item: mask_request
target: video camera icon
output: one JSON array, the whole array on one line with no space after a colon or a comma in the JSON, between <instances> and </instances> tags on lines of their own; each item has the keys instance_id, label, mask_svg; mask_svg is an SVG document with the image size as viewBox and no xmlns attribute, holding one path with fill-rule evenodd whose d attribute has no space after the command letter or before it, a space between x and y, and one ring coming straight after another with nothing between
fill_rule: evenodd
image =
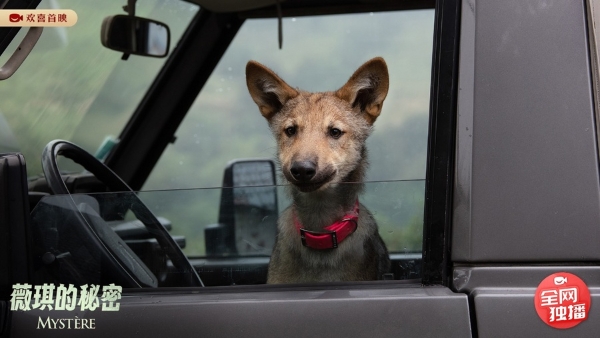
<instances>
[{"instance_id":1,"label":"video camera icon","mask_svg":"<svg viewBox=\"0 0 600 338\"><path fill-rule=\"evenodd\" d=\"M9 15L9 21L12 22L18 22L23 21L23 15L15 13L13 13Z\"/></svg>"},{"instance_id":2,"label":"video camera icon","mask_svg":"<svg viewBox=\"0 0 600 338\"><path fill-rule=\"evenodd\" d=\"M557 285L562 285L568 282L567 278L562 276L558 276L554 278L554 284Z\"/></svg>"}]
</instances>

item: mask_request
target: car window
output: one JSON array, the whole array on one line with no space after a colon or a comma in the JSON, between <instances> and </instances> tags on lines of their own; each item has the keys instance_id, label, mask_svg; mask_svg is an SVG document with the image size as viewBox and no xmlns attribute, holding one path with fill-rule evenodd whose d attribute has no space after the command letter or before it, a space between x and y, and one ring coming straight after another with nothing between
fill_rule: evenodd
<instances>
[{"instance_id":1,"label":"car window","mask_svg":"<svg viewBox=\"0 0 600 338\"><path fill-rule=\"evenodd\" d=\"M258 187L183 189L148 191L138 192L98 193L44 196L31 212L32 251L35 268L34 279L36 284L50 283L107 285L113 283L126 288L142 286L151 287L188 286L182 281L183 271L166 260L166 249L159 239L151 217L140 209L141 201L172 236L175 243L185 252L203 252L202 258L195 254L188 259L206 286L265 284L267 277L268 265L276 233L276 221L282 210L275 206L277 197L286 195L285 186L262 186ZM418 222L410 223L410 217L416 217L411 210L422 206L421 195L425 185L423 181L385 181L367 183L360 201L375 214L386 215L377 219L380 233L388 246L402 247L404 251L390 256L394 262L391 272L396 280L418 278L422 225ZM204 219L200 215L212 210L204 207L220 200L212 224L205 224L193 219ZM230 220L217 225L219 214L225 212L235 216ZM393 201L380 201L381 194L391 196L392 192L398 193ZM234 234L230 244L223 234L230 230ZM397 208L403 204L412 205L412 208ZM189 208L189 203L198 206L193 210ZM226 197L231 191L231 200Z\"/></svg>"},{"instance_id":2,"label":"car window","mask_svg":"<svg viewBox=\"0 0 600 338\"><path fill-rule=\"evenodd\" d=\"M19 151L26 157L29 176L39 175L41 171L41 154L45 144L54 139L72 140L94 155L106 137L117 137L166 59L141 57L133 55L126 61L121 60L122 54L105 48L101 45L99 32L104 18L111 15L123 14L123 0L98 2L70 0L55 1L42 1L39 8L72 9L78 14L78 21L73 27L45 28L38 43L18 71L9 79L0 83L0 152ZM176 44L185 29L198 10L198 6L178 0L149 0L138 2L136 14L165 22L170 26L172 46ZM0 59L2 65L20 42L27 29L22 29ZM63 166L67 170L77 170L77 167Z\"/></svg>"},{"instance_id":3,"label":"car window","mask_svg":"<svg viewBox=\"0 0 600 338\"><path fill-rule=\"evenodd\" d=\"M337 90L362 63L378 55L386 59L390 77L390 88L380 116L368 141L370 167L359 200L372 214L378 225L379 233L389 252L391 271L379 279L414 279L419 277L423 227L426 156L434 10L289 18L284 20L284 48L279 50L277 44L277 21L273 19L252 19L246 21L212 74L176 133L175 141L167 148L141 192L135 193L100 193L44 196L32 210L32 233L36 255L36 283L115 284L125 287L185 286L191 270L181 266L182 261L188 261L206 286L215 286L265 283L276 239L277 221L291 204L289 188L277 173L275 142L266 122L248 93L244 70L248 60L256 60L271 68L290 84L309 91ZM357 204L344 221L351 225L361 206ZM164 244L165 229L170 233L176 250ZM338 246L337 238L333 235L331 245ZM142 200L149 210L139 208ZM356 183L339 183L349 188Z\"/></svg>"},{"instance_id":4,"label":"car window","mask_svg":"<svg viewBox=\"0 0 600 338\"><path fill-rule=\"evenodd\" d=\"M229 161L242 158L275 158L275 142L266 122L248 93L244 70L248 60L255 60L272 69L291 86L310 91L330 91L340 88L361 64L373 57L380 56L386 60L390 76L390 88L381 113L367 142L370 165L367 174L368 183L361 200L373 213L379 225L379 231L391 253L419 253L422 246L422 229L424 205L425 177L434 10L414 10L406 11L283 18L283 49L278 48L277 19L250 19L245 22L210 77L177 131L176 141L168 146L143 187L144 191L218 187L222 185L223 171ZM161 208L159 213L173 222L173 233L187 237L185 252L192 257L207 256L204 227L219 222L219 189L189 197L185 191L166 199L158 193L147 192L140 195L151 207ZM278 193L279 212L289 205L286 192ZM172 212L167 206L174 198L179 202Z\"/></svg>"}]
</instances>

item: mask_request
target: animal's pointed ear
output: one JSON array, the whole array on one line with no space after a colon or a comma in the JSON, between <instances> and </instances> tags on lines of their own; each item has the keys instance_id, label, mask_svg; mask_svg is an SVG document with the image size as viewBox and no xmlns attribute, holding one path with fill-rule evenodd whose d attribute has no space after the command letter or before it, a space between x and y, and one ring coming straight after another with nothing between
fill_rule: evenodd
<instances>
[{"instance_id":1,"label":"animal's pointed ear","mask_svg":"<svg viewBox=\"0 0 600 338\"><path fill-rule=\"evenodd\" d=\"M381 112L383 102L387 94L389 86L389 77L386 63L382 57L377 57L368 61L358 68L345 85L336 92L336 96L350 103L354 109L360 109L369 123L373 124Z\"/></svg>"},{"instance_id":2,"label":"animal's pointed ear","mask_svg":"<svg viewBox=\"0 0 600 338\"><path fill-rule=\"evenodd\" d=\"M246 68L246 79L248 89L253 100L257 104L262 115L269 120L278 112L287 101L297 96L299 93L287 84L270 69L255 61L248 61Z\"/></svg>"}]
</instances>

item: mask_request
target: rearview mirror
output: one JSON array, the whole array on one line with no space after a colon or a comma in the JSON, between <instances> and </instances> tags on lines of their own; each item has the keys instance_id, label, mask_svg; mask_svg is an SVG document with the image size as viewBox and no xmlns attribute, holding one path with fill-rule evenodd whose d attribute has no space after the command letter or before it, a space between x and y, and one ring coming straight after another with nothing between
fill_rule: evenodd
<instances>
[{"instance_id":1,"label":"rearview mirror","mask_svg":"<svg viewBox=\"0 0 600 338\"><path fill-rule=\"evenodd\" d=\"M101 43L107 48L130 54L155 57L164 57L169 53L170 33L168 26L161 22L145 18L127 15L116 15L107 17L103 21L101 31Z\"/></svg>"}]
</instances>

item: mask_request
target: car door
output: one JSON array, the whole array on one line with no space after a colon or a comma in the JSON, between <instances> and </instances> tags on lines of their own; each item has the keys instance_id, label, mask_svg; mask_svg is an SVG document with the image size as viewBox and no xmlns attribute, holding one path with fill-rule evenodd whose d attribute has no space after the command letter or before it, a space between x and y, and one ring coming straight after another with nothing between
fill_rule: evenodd
<instances>
[{"instance_id":1,"label":"car door","mask_svg":"<svg viewBox=\"0 0 600 338\"><path fill-rule=\"evenodd\" d=\"M391 254L397 269L396 280L354 283L332 283L292 285L227 285L210 287L124 288L118 295L100 292L95 307L93 297L69 311L41 308L8 310L6 335L12 337L53 335L122 336L139 335L162 336L230 336L234 334L278 336L313 336L323 334L334 336L471 336L471 324L467 296L449 289L450 274L449 239L451 223L454 145L458 70L457 66L460 16L460 2L440 0L430 9L433 37L417 42L432 46L430 82L426 84L427 90L423 143L423 178L418 180L416 196L421 193L422 226L421 258L401 246ZM107 160L109 165L136 190L140 190L149 175L151 180L156 162L173 137L199 90L211 89L205 82L245 20L250 21L250 17L272 17L278 12L274 6L261 11L251 11L244 14L219 14L206 10L200 11L159 76L121 137L119 145ZM414 13L410 9L431 7L432 3L401 3L389 2L368 7L359 3L346 7L337 5L313 7L291 3L282 5L286 25L296 22L296 15L359 12L381 24L394 19L379 13L390 9L403 10L407 21ZM220 190L191 189L190 196L175 187L166 187L164 192L144 191L138 194L158 216L162 214L161 206L167 205L169 200L183 200L194 194L217 201ZM385 205L390 198L406 203L410 200L403 192L407 179L394 179L367 183L369 206ZM208 260L190 253L190 259L200 273L231 273L234 269L215 271L204 267ZM396 140L389 140L389 146L383 156L404 157ZM12 285L11 293L5 292L2 297L15 301L16 288ZM393 211L387 224L400 227ZM400 171L391 164L386 170L397 176ZM382 33L403 36L401 32L388 32L383 24ZM230 257L212 257L223 265ZM199 212L215 212L214 208L206 207ZM175 175L175 179L182 177L185 185L190 177ZM242 261L258 257L232 257ZM47 202L65 196L49 196ZM43 299L41 286L35 295ZM391 76L402 77L402 72L393 72ZM186 234L188 245L195 242ZM81 286L79 300L84 299ZM390 228L389 239L396 229ZM352 36L358 32L342 32ZM288 36L284 34L284 43L288 43ZM291 34L289 44L295 43ZM160 134L150 130L164 130Z\"/></svg>"},{"instance_id":2,"label":"car door","mask_svg":"<svg viewBox=\"0 0 600 338\"><path fill-rule=\"evenodd\" d=\"M453 277L452 288L469 295L474 329L480 337L507 336L582 337L595 335L600 321L593 305L577 321L562 298L548 304L541 297L561 291L560 278L553 282L554 274L584 281L577 290L590 293L592 304L598 300L599 216L597 124L597 103L591 98L597 91L595 65L597 58L592 56L588 34L594 33L595 20L588 16L597 10L592 2L496 1L463 1L462 14L457 149L452 242ZM565 311L564 318L553 314L563 307ZM549 285L541 284L546 277L551 280ZM560 326L567 321L574 326Z\"/></svg>"}]
</instances>

